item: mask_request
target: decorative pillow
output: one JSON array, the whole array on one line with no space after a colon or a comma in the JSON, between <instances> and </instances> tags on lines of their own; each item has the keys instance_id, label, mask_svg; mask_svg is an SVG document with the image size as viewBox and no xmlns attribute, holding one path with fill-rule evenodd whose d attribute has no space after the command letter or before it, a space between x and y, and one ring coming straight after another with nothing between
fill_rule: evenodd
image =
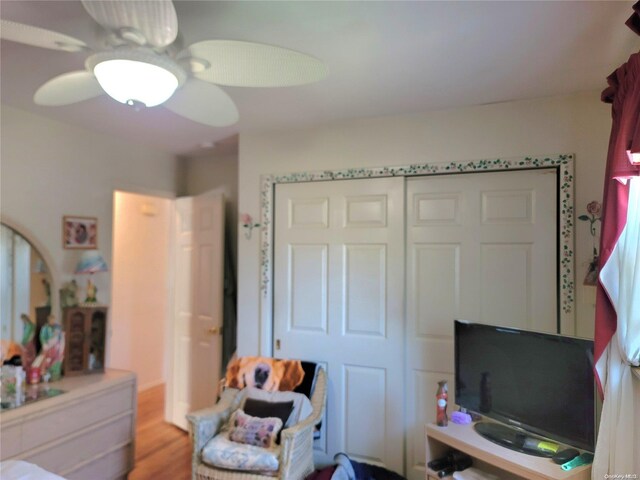
<instances>
[{"instance_id":1,"label":"decorative pillow","mask_svg":"<svg viewBox=\"0 0 640 480\"><path fill-rule=\"evenodd\" d=\"M274 403L293 401L293 410L284 424L285 428L293 426L305 419L313 413L313 407L308 397L300 393L285 391L270 392L255 388L246 388L246 399L256 399Z\"/></svg>"},{"instance_id":2,"label":"decorative pillow","mask_svg":"<svg viewBox=\"0 0 640 480\"><path fill-rule=\"evenodd\" d=\"M273 417L265 418L254 417L246 414L243 410L239 409L233 415L231 421L231 427L229 435L230 440L240 443L257 446L265 448L273 448L275 444L277 434L282 429L283 423L281 419Z\"/></svg>"},{"instance_id":3,"label":"decorative pillow","mask_svg":"<svg viewBox=\"0 0 640 480\"><path fill-rule=\"evenodd\" d=\"M246 398L243 409L246 414L254 417L263 418L281 418L283 425L285 425L293 409L293 401L283 402L272 402L254 399L252 398ZM276 444L280 444L280 436L281 430L278 430L276 437Z\"/></svg>"}]
</instances>

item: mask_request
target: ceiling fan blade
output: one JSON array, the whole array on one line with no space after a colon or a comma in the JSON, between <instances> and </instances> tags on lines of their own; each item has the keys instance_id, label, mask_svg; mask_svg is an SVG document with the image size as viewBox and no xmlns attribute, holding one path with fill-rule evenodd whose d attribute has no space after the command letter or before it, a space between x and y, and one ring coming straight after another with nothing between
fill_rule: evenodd
<instances>
[{"instance_id":1,"label":"ceiling fan blade","mask_svg":"<svg viewBox=\"0 0 640 480\"><path fill-rule=\"evenodd\" d=\"M4 19L0 19L0 38L32 46L56 50L72 52L76 52L88 50L88 46L80 40L60 33Z\"/></svg>"},{"instance_id":2,"label":"ceiling fan blade","mask_svg":"<svg viewBox=\"0 0 640 480\"><path fill-rule=\"evenodd\" d=\"M167 108L177 114L196 122L215 127L221 127L231 125L238 121L238 111L233 101L225 91L215 85L194 79L190 79L163 105Z\"/></svg>"},{"instance_id":3,"label":"ceiling fan blade","mask_svg":"<svg viewBox=\"0 0 640 480\"><path fill-rule=\"evenodd\" d=\"M277 87L307 84L321 80L327 75L328 70L324 63L318 59L302 53L279 47L263 44L239 41L223 40L208 40L192 44L187 50L189 55L198 59L203 59L210 63L211 67L194 73L196 77L202 80L222 85L248 87Z\"/></svg>"},{"instance_id":4,"label":"ceiling fan blade","mask_svg":"<svg viewBox=\"0 0 640 480\"><path fill-rule=\"evenodd\" d=\"M34 96L34 102L39 105L48 106L60 106L74 103L98 96L104 93L93 73L84 70L66 73L51 79L41 86L36 92Z\"/></svg>"},{"instance_id":5,"label":"ceiling fan blade","mask_svg":"<svg viewBox=\"0 0 640 480\"><path fill-rule=\"evenodd\" d=\"M132 29L141 33L148 44L157 47L165 47L174 42L178 33L178 24L176 10L171 0L137 0L133 1L111 0L81 0L84 8L94 20L105 28L113 30Z\"/></svg>"}]
</instances>

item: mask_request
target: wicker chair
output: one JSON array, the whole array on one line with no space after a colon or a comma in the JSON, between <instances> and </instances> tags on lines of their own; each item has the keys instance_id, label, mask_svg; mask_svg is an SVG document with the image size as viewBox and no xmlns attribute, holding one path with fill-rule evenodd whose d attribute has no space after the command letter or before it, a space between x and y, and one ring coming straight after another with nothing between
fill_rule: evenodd
<instances>
[{"instance_id":1,"label":"wicker chair","mask_svg":"<svg viewBox=\"0 0 640 480\"><path fill-rule=\"evenodd\" d=\"M270 476L248 471L234 471L226 469L216 468L203 462L201 458L201 452L204 447L222 428L227 422L232 413L239 408L244 397L241 391L234 389L225 389L218 403L213 407L186 415L190 425L190 434L193 446L192 467L192 480L249 480L268 479L301 480L314 471L313 450L313 434L314 428L322 419L326 401L326 374L321 367L317 372L314 390L311 399L313 410L311 415L297 424L282 430L281 435L281 450L279 458L279 470Z\"/></svg>"}]
</instances>

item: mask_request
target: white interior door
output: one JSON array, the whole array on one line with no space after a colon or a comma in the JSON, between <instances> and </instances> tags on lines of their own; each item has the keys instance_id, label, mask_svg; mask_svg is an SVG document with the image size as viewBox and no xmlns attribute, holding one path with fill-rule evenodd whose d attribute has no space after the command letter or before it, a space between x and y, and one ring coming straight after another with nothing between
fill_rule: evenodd
<instances>
[{"instance_id":1,"label":"white interior door","mask_svg":"<svg viewBox=\"0 0 640 480\"><path fill-rule=\"evenodd\" d=\"M407 323L406 336L407 358L407 477L413 480L424 479L425 455L424 424L435 421L435 395L438 380L448 379L451 407L454 402L453 319L459 319L550 332L557 332L557 228L556 169L501 172L414 178L407 180Z\"/></svg>"},{"instance_id":2,"label":"white interior door","mask_svg":"<svg viewBox=\"0 0 640 480\"><path fill-rule=\"evenodd\" d=\"M214 404L216 400L216 390L219 377L222 347L221 338L223 307L224 197L219 193L208 193L195 197L184 197L176 200L176 231L175 312L173 326L173 356L170 393L172 400L169 414L171 423L187 430L186 413Z\"/></svg>"},{"instance_id":3,"label":"white interior door","mask_svg":"<svg viewBox=\"0 0 640 480\"><path fill-rule=\"evenodd\" d=\"M374 179L276 185L275 196L274 325L274 352L276 357L303 359L324 363L329 381L327 412L321 440L317 444L319 457L330 461L336 452L345 452L354 459L384 465L400 473L403 469L403 409L404 255L404 178Z\"/></svg>"}]
</instances>

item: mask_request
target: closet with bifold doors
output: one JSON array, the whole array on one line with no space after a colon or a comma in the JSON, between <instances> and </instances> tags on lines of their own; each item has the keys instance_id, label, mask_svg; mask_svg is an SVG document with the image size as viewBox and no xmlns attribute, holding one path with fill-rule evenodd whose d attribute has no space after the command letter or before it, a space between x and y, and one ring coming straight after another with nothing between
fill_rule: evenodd
<instances>
[{"instance_id":1,"label":"closet with bifold doors","mask_svg":"<svg viewBox=\"0 0 640 480\"><path fill-rule=\"evenodd\" d=\"M435 393L438 380L448 379L453 397L453 320L457 318L556 333L558 322L558 289L557 268L558 226L557 167L526 170L404 177L390 177L276 184L273 212L273 354L280 358L299 358L323 363L329 378L326 420L316 447L319 458L331 461L336 452L344 452L355 460L382 465L413 479L424 478L425 441L423 424L435 420Z\"/></svg>"}]
</instances>

